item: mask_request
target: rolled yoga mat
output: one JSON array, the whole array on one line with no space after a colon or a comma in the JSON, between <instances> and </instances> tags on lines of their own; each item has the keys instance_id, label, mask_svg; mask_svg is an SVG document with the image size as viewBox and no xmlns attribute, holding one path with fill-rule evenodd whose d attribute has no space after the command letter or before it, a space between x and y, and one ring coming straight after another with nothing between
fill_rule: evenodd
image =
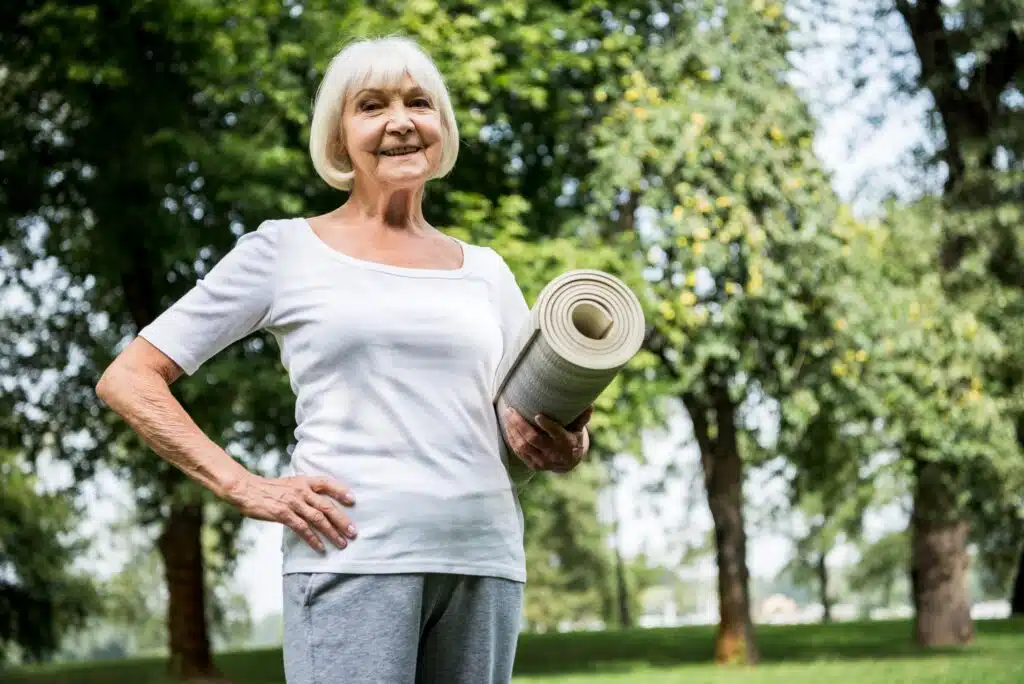
<instances>
[{"instance_id":1,"label":"rolled yoga mat","mask_svg":"<svg viewBox=\"0 0 1024 684\"><path fill-rule=\"evenodd\" d=\"M504 410L510 405L532 423L536 414L544 414L564 425L569 424L591 405L641 347L645 333L645 321L639 299L620 279L598 270L580 269L563 273L548 283L539 295L515 344L504 355L497 371L497 383L494 398L503 436L505 435Z\"/></svg>"}]
</instances>

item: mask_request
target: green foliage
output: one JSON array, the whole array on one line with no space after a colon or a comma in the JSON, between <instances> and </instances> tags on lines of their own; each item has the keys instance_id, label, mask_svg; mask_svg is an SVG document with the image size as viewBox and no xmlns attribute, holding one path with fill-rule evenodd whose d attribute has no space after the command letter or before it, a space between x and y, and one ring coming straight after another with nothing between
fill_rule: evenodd
<instances>
[{"instance_id":1,"label":"green foliage","mask_svg":"<svg viewBox=\"0 0 1024 684\"><path fill-rule=\"evenodd\" d=\"M907 532L889 533L870 543L861 546L859 560L850 573L848 579L851 589L865 597L868 607L888 607L897 602L896 592L898 587L902 586L905 592L908 570L910 563L910 544Z\"/></svg>"},{"instance_id":2,"label":"green foliage","mask_svg":"<svg viewBox=\"0 0 1024 684\"><path fill-rule=\"evenodd\" d=\"M883 223L873 229L871 238L858 242L860 295L852 295L844 325L855 343L866 351L868 362L849 374L871 398L884 422L885 442L911 459L971 464L961 471L961 504L993 494L968 487L972 479L1006 487L1007 493L1018 487L1022 475L1013 422L1009 419L1007 399L987 388L986 369L1004 360L1009 350L993 329L985 325L972 310L947 296L927 255L936 253L940 242L941 210L927 201L913 207L891 207Z\"/></svg>"},{"instance_id":3,"label":"green foliage","mask_svg":"<svg viewBox=\"0 0 1024 684\"><path fill-rule=\"evenodd\" d=\"M778 13L762 4L760 12L748 3L728 3L728 21L699 23L715 10L711 3L674 17L676 38L648 50L634 72L609 88L622 97L587 142L598 167L588 181L598 199L593 212L625 212L638 208L635 245L646 260L647 291L655 300L654 328L664 338L665 360L679 379L676 387L704 397L710 385L728 384L733 402L740 404L757 385L770 392L793 382L805 352L830 333L827 302L844 267L843 242L830 228L842 217L810 147L814 125L796 94L775 81L785 69L786 31Z\"/></svg>"},{"instance_id":4,"label":"green foliage","mask_svg":"<svg viewBox=\"0 0 1024 684\"><path fill-rule=\"evenodd\" d=\"M97 590L92 580L75 567L75 560L88 543L75 530L81 511L61 492L43 492L37 477L21 457L12 451L0 449L0 479L3 483L3 494L0 498L0 666L14 654L27 663L46 659L57 650L63 636L81 626L99 606Z\"/></svg>"}]
</instances>

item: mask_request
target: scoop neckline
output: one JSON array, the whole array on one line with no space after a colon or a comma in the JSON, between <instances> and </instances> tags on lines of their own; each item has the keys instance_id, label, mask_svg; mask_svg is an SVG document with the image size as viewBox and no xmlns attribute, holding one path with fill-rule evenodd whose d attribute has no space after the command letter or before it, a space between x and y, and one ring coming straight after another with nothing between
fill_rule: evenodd
<instances>
[{"instance_id":1,"label":"scoop neckline","mask_svg":"<svg viewBox=\"0 0 1024 684\"><path fill-rule=\"evenodd\" d=\"M468 267L469 251L465 242L454 237L445 235L458 244L462 252L462 262L459 268L453 269L427 268L404 266L358 258L341 251L329 245L316 233L308 219L304 217L295 219L302 224L304 233L317 245L319 250L338 261L357 267L406 277L429 278L459 278L465 275Z\"/></svg>"}]
</instances>

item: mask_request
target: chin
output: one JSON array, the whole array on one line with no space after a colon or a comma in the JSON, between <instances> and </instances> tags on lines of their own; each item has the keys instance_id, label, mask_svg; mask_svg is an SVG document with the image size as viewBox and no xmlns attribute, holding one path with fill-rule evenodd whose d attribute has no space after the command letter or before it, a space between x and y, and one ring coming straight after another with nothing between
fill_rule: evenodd
<instances>
[{"instance_id":1,"label":"chin","mask_svg":"<svg viewBox=\"0 0 1024 684\"><path fill-rule=\"evenodd\" d=\"M379 181L385 184L396 186L405 186L412 187L425 184L431 176L433 169L428 167L419 167L421 168L397 169L378 175Z\"/></svg>"},{"instance_id":2,"label":"chin","mask_svg":"<svg viewBox=\"0 0 1024 684\"><path fill-rule=\"evenodd\" d=\"M411 188L424 185L429 178L429 174L425 173L416 173L414 174L387 174L378 176L378 180L381 184L394 187Z\"/></svg>"}]
</instances>

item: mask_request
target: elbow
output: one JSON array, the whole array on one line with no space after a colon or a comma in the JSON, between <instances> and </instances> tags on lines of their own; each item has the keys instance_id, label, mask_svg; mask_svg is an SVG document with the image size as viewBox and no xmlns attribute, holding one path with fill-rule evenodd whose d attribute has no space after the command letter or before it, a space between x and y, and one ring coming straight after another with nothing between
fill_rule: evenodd
<instances>
[{"instance_id":1,"label":"elbow","mask_svg":"<svg viewBox=\"0 0 1024 684\"><path fill-rule=\"evenodd\" d=\"M94 390L99 401L110 407L115 391L114 387L116 384L115 376L118 369L115 367L117 363L116 361L105 369L95 386Z\"/></svg>"},{"instance_id":2,"label":"elbow","mask_svg":"<svg viewBox=\"0 0 1024 684\"><path fill-rule=\"evenodd\" d=\"M136 370L127 365L123 358L118 358L113 361L104 371L95 386L95 393L100 402L117 411L120 403L119 397L131 394L131 388L136 385Z\"/></svg>"}]
</instances>

